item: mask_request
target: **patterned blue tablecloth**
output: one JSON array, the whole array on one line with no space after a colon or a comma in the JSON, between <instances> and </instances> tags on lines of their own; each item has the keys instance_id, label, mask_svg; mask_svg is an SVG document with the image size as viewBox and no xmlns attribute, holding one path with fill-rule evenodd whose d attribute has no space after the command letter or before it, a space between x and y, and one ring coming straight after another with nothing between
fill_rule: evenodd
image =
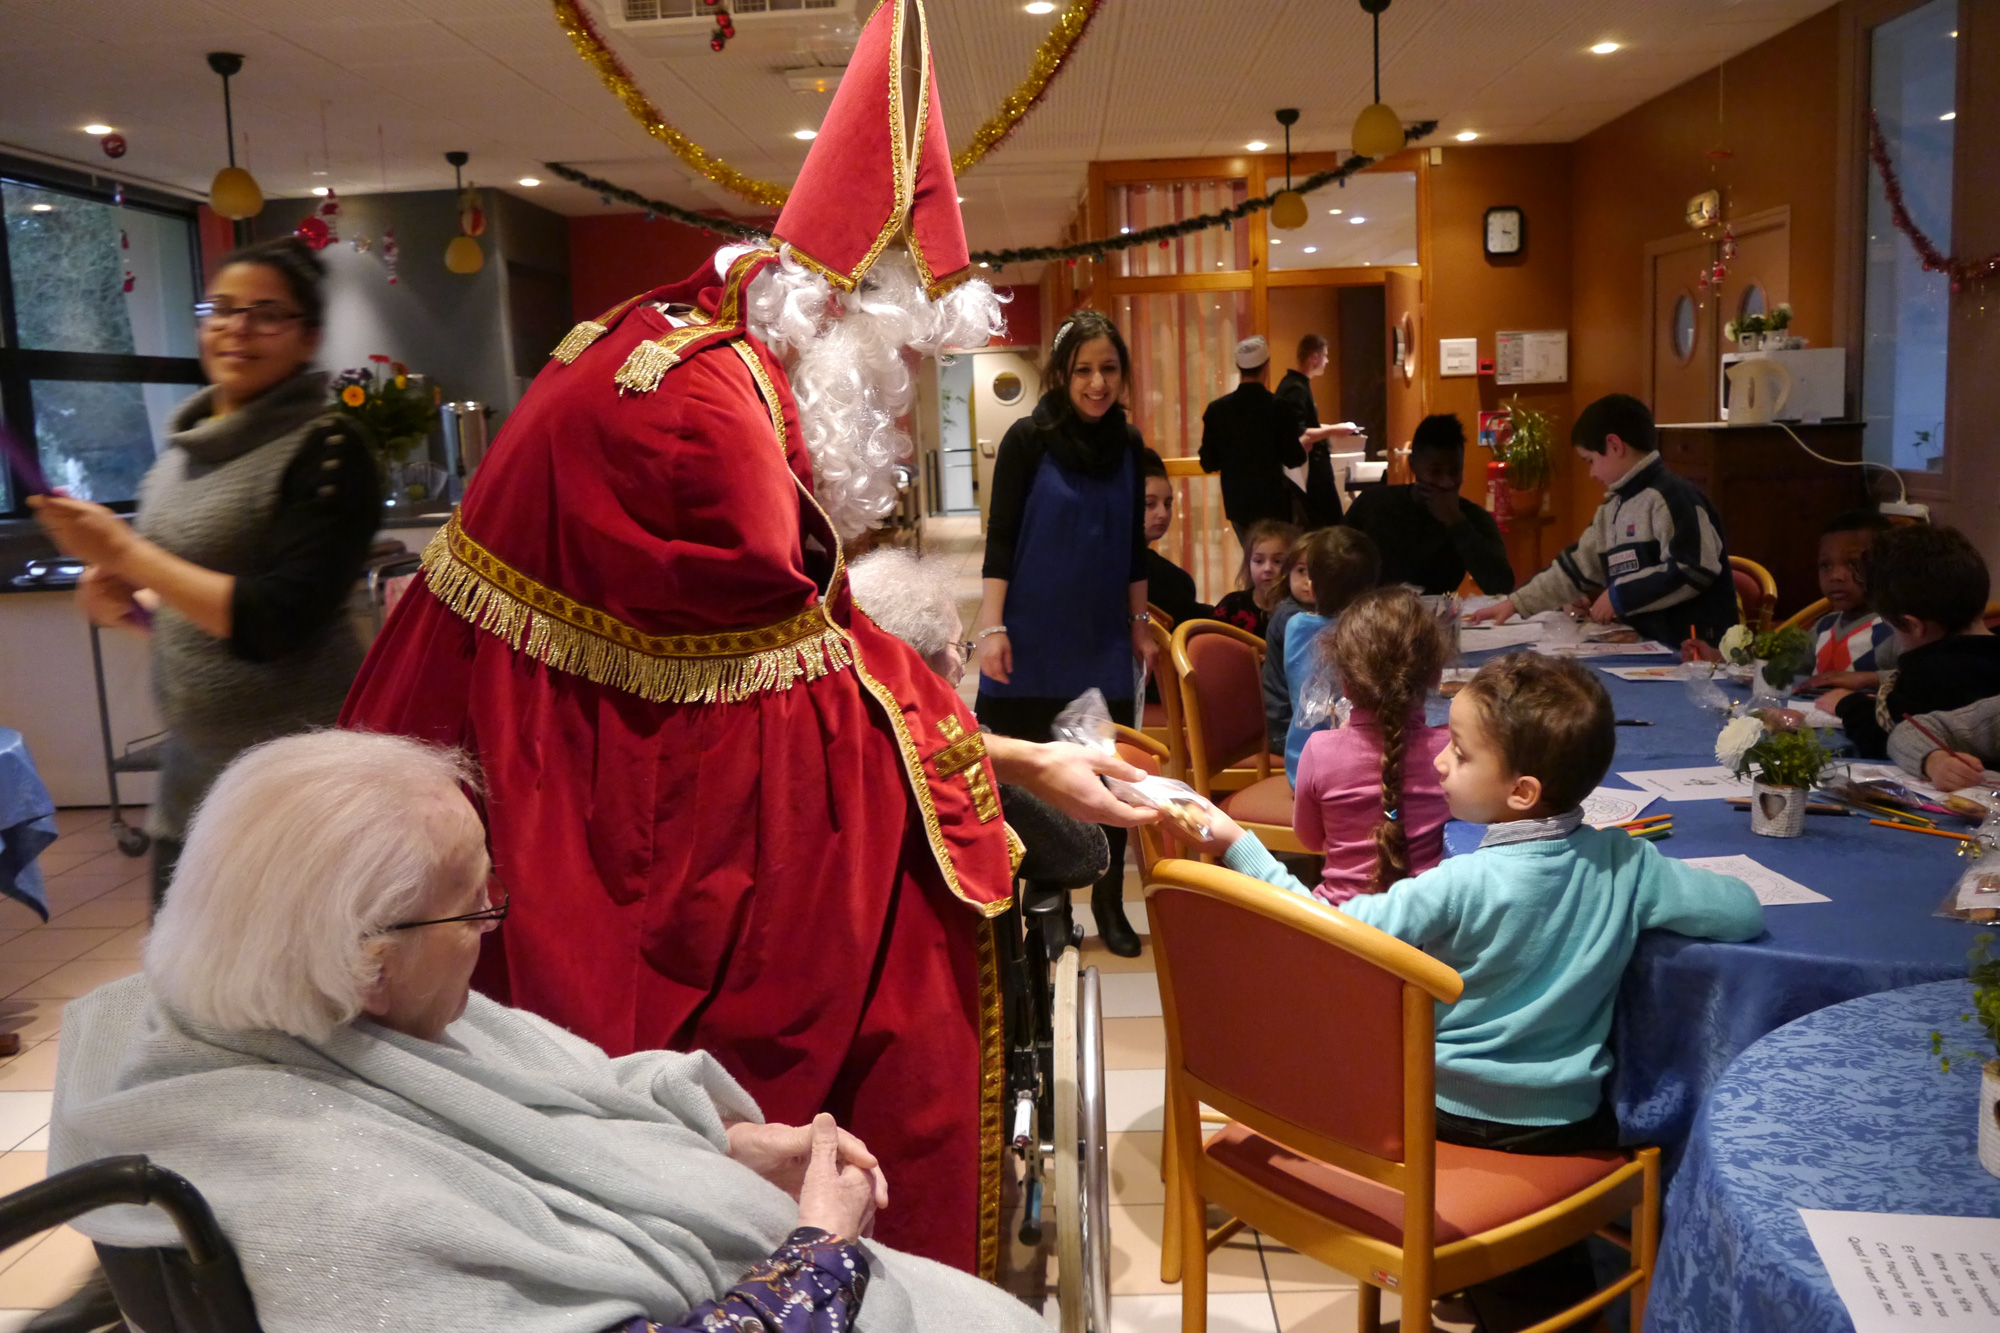
<instances>
[{"instance_id":1,"label":"patterned blue tablecloth","mask_svg":"<svg viewBox=\"0 0 2000 1333\"><path fill-rule=\"evenodd\" d=\"M36 770L20 732L0 726L0 891L29 905L47 919L46 895L37 857L57 836L53 803Z\"/></svg>"},{"instance_id":2,"label":"patterned blue tablecloth","mask_svg":"<svg viewBox=\"0 0 2000 1333\"><path fill-rule=\"evenodd\" d=\"M1797 1211L1807 1209L2000 1217L2000 1180L1985 1172L1977 1160L1978 1061L1945 1075L1930 1052L1929 1034L1940 1030L1968 1050L1978 1029L1957 1020L1970 1006L1970 985L1953 980L1868 996L1820 1010L1761 1038L1717 1081L1694 1125L1683 1163L1669 1192L1660 1264L1644 1321L1649 1333L1792 1333L1850 1331L1853 1327Z\"/></svg>"},{"instance_id":3,"label":"patterned blue tablecloth","mask_svg":"<svg viewBox=\"0 0 2000 1333\"><path fill-rule=\"evenodd\" d=\"M1768 907L1766 934L1745 944L1719 944L1657 931L1644 936L1624 979L1613 1038L1612 1094L1626 1142L1660 1144L1672 1170L1705 1095L1733 1059L1761 1037L1802 1015L1859 996L1963 975L1974 926L1933 915L1963 865L1947 840L1873 827L1863 819L1810 816L1800 839L1766 838L1749 832L1749 815L1720 800L1657 803L1647 813L1673 812L1675 833L1656 845L1665 854L1681 858L1743 854L1831 898L1831 902ZM1625 787L1617 771L1712 766L1718 720L1695 709L1680 682L1626 682L1604 676L1618 718L1648 720L1651 726L1621 726L1609 787ZM1454 851L1476 844L1478 830L1460 825L1447 832ZM1609 665L1645 665L1667 658L1608 658Z\"/></svg>"}]
</instances>

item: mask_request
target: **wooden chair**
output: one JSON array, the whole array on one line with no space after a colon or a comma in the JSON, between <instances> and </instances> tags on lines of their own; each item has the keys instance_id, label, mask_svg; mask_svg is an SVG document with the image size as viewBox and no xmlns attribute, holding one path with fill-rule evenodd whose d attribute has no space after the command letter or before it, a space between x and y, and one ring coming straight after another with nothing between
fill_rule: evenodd
<instances>
[{"instance_id":1,"label":"wooden chair","mask_svg":"<svg viewBox=\"0 0 2000 1333\"><path fill-rule=\"evenodd\" d=\"M1443 963L1371 927L1220 867L1170 859L1157 865L1145 890L1168 1041L1166 1154L1172 1158L1167 1227L1177 1231L1184 1333L1205 1331L1207 1255L1217 1240L1205 1232L1207 1203L1360 1282L1360 1329L1379 1330L1381 1290L1394 1288L1402 1298L1403 1328L1427 1328L1432 1298L1524 1267L1633 1214L1629 1271L1572 1308L1533 1327L1543 1333L1588 1319L1622 1292L1631 1291L1634 1330L1640 1326L1656 1256L1659 1219L1658 1149L1544 1158L1436 1143L1434 1004L1456 1002L1463 980ZM1338 1042L1304 1041L1278 1014L1340 1015ZM1196 1127L1201 1102L1229 1118L1205 1143Z\"/></svg>"},{"instance_id":2,"label":"wooden chair","mask_svg":"<svg viewBox=\"0 0 2000 1333\"><path fill-rule=\"evenodd\" d=\"M1172 642L1174 669L1179 679L1187 761L1181 778L1218 804L1247 830L1256 833L1269 850L1310 854L1292 829L1293 791L1283 771L1273 772L1260 685L1265 643L1250 633L1218 621L1195 620L1176 628Z\"/></svg>"},{"instance_id":3,"label":"wooden chair","mask_svg":"<svg viewBox=\"0 0 2000 1333\"><path fill-rule=\"evenodd\" d=\"M1732 555L1729 560L1741 618L1754 631L1761 632L1769 629L1777 601L1778 593L1774 578L1764 566L1748 558Z\"/></svg>"},{"instance_id":4,"label":"wooden chair","mask_svg":"<svg viewBox=\"0 0 2000 1333\"><path fill-rule=\"evenodd\" d=\"M1826 598L1819 598L1780 623L1776 628L1802 627L1810 631L1820 617L1824 615L1832 608Z\"/></svg>"},{"instance_id":5,"label":"wooden chair","mask_svg":"<svg viewBox=\"0 0 2000 1333\"><path fill-rule=\"evenodd\" d=\"M1167 747L1149 735L1121 725L1113 724L1117 751L1120 758L1149 774L1166 775L1172 758ZM1152 866L1169 857L1183 854L1171 828L1165 821L1140 826L1133 832L1142 881L1150 876Z\"/></svg>"},{"instance_id":6,"label":"wooden chair","mask_svg":"<svg viewBox=\"0 0 2000 1333\"><path fill-rule=\"evenodd\" d=\"M1157 608L1148 606L1152 619L1147 629L1159 649L1158 666L1153 676L1161 702L1143 704L1144 733L1167 747L1171 756L1167 774L1176 776L1185 770L1184 756L1178 748L1183 730L1180 685L1172 664L1172 618Z\"/></svg>"}]
</instances>

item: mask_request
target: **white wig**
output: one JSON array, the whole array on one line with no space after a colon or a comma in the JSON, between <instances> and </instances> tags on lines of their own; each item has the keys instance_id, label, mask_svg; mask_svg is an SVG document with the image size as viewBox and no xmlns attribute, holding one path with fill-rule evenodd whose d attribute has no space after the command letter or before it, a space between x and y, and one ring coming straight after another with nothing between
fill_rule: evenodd
<instances>
[{"instance_id":1,"label":"white wig","mask_svg":"<svg viewBox=\"0 0 2000 1333\"><path fill-rule=\"evenodd\" d=\"M889 515L896 500L892 466L911 454L911 439L900 423L913 405L915 382L904 350L935 356L946 348L981 348L1003 329L1002 300L985 281L967 280L934 301L927 297L913 260L899 245L883 253L854 293L836 293L825 279L796 260L788 247L752 281L747 298L750 330L785 361L813 468L815 493L843 539L853 539Z\"/></svg>"},{"instance_id":2,"label":"white wig","mask_svg":"<svg viewBox=\"0 0 2000 1333\"><path fill-rule=\"evenodd\" d=\"M356 1017L379 974L380 931L421 908L432 885L476 868L484 837L458 789L473 782L472 764L460 753L393 736L327 729L273 740L244 752L220 774L191 820L183 854L145 950L145 970L157 998L196 1023L228 1031L273 1029L318 1042Z\"/></svg>"},{"instance_id":3,"label":"white wig","mask_svg":"<svg viewBox=\"0 0 2000 1333\"><path fill-rule=\"evenodd\" d=\"M948 575L942 566L900 549L884 547L865 555L851 565L848 579L856 602L880 628L908 643L935 670L942 672L951 645L963 635L963 625Z\"/></svg>"}]
</instances>

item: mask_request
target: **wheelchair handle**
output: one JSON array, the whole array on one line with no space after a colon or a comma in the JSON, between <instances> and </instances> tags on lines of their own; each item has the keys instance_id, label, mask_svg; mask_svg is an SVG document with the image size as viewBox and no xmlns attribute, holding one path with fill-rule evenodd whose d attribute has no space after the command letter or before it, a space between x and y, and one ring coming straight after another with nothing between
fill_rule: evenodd
<instances>
[{"instance_id":1,"label":"wheelchair handle","mask_svg":"<svg viewBox=\"0 0 2000 1333\"><path fill-rule=\"evenodd\" d=\"M0 1199L0 1248L11 1246L35 1234L101 1208L119 1204L160 1207L173 1219L191 1263L202 1269L232 1252L207 1202L185 1177L151 1163L145 1155L127 1155L85 1163Z\"/></svg>"}]
</instances>

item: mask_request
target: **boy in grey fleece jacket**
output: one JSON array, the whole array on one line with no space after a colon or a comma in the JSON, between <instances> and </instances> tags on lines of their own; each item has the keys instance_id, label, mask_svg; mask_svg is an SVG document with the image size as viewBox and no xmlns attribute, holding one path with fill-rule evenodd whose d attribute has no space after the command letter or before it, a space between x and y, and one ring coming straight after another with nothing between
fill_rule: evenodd
<instances>
[{"instance_id":1,"label":"boy in grey fleece jacket","mask_svg":"<svg viewBox=\"0 0 2000 1333\"><path fill-rule=\"evenodd\" d=\"M1933 712L1902 721L1890 732L1887 745L1889 757L1900 767L1946 792L1981 784L1983 769L2000 761L2000 696L1993 696L1954 710ZM1920 727L1952 748L1942 748L1926 737Z\"/></svg>"},{"instance_id":2,"label":"boy in grey fleece jacket","mask_svg":"<svg viewBox=\"0 0 2000 1333\"><path fill-rule=\"evenodd\" d=\"M1533 615L1574 602L1589 601L1589 617L1600 624L1620 620L1647 638L1668 644L1681 644L1691 624L1700 639L1713 644L1739 618L1721 522L1713 505L1699 487L1667 470L1657 452L1657 431L1649 410L1636 398L1614 393L1591 403L1579 416L1572 430L1572 445L1607 493L1589 528L1548 567L1508 598L1472 615L1473 622Z\"/></svg>"}]
</instances>

